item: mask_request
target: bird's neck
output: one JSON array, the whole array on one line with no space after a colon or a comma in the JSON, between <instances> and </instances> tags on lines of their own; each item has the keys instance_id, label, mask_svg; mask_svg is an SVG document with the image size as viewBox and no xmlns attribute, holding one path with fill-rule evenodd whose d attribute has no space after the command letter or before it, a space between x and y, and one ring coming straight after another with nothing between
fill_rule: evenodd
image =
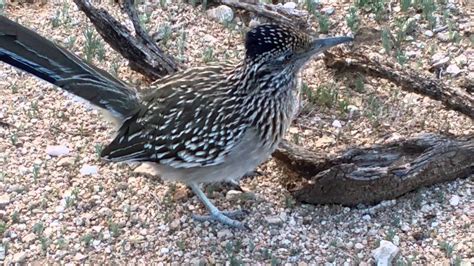
<instances>
[{"instance_id":1,"label":"bird's neck","mask_svg":"<svg viewBox=\"0 0 474 266\"><path fill-rule=\"evenodd\" d=\"M274 149L283 136L291 121L297 105L297 95L296 82L297 84L296 72L290 68L283 68L273 69L268 66L257 66L254 61L250 64L243 62L234 69L233 74L227 77L235 84L240 84L237 94L242 98L245 108L244 116L253 125L262 141L262 145L268 148Z\"/></svg>"},{"instance_id":2,"label":"bird's neck","mask_svg":"<svg viewBox=\"0 0 474 266\"><path fill-rule=\"evenodd\" d=\"M259 62L251 61L247 59L235 66L232 75L227 76L231 80L233 80L237 83L244 84L244 86L238 86L242 90L241 92L246 94L253 95L270 96L277 97L282 94L286 94L290 91L295 89L296 73L295 69L291 66L280 66L268 64L268 62Z\"/></svg>"}]
</instances>

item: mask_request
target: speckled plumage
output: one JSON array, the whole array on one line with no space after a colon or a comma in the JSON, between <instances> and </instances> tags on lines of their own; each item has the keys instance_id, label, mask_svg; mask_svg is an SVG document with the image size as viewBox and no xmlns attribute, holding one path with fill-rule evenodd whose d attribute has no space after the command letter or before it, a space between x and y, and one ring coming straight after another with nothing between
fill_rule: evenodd
<instances>
[{"instance_id":1,"label":"speckled plumage","mask_svg":"<svg viewBox=\"0 0 474 266\"><path fill-rule=\"evenodd\" d=\"M299 66L291 61L294 51L308 46L310 41L309 37L282 26L274 25L266 25L249 32L246 41L247 51L246 58L242 63L235 65L217 65L191 69L156 82L151 93L144 95L141 108L124 123L114 141L103 152L104 158L120 161L125 160L148 161L175 168L186 168L207 167L223 164L231 152L244 138L244 134L254 130L257 142L252 146L256 153L264 151L265 156L274 149L282 137L291 120L296 100L295 79ZM180 178L175 175L173 179L184 181L194 179L185 174ZM223 181L235 173L221 173ZM207 178L203 176L200 180L218 181L219 178ZM240 163L246 159L241 157Z\"/></svg>"},{"instance_id":2,"label":"speckled plumage","mask_svg":"<svg viewBox=\"0 0 474 266\"><path fill-rule=\"evenodd\" d=\"M296 75L305 62L314 54L340 43L347 42L351 38L316 39L287 27L273 24L259 26L246 33L246 54L243 61L235 65L222 64L189 69L159 80L141 95L104 71L83 62L80 58L20 25L0 15L0 60L24 70L57 86L109 112L120 124L116 137L102 152L103 158L114 161L153 161L164 179L184 182L189 185L210 211L210 218L231 226L243 228L243 224L230 218L231 214L221 213L208 199L196 184L237 179L255 168L270 156L284 135L294 114L297 102Z\"/></svg>"}]
</instances>

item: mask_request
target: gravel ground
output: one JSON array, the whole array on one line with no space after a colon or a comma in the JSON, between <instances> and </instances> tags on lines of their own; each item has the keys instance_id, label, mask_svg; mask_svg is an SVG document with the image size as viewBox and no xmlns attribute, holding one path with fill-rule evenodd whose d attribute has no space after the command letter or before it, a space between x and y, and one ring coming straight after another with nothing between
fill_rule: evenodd
<instances>
[{"instance_id":1,"label":"gravel ground","mask_svg":"<svg viewBox=\"0 0 474 266\"><path fill-rule=\"evenodd\" d=\"M113 136L112 126L103 121L96 111L73 101L55 87L0 63L0 120L12 126L0 128L0 229L3 236L0 248L0 260L7 264L14 262L84 262L147 263L151 262L204 263L299 263L371 265L375 262L372 252L386 239L400 249L394 263L403 265L416 264L471 265L474 261L474 201L472 196L473 176L448 183L420 189L395 200L383 202L375 206L352 208L335 205L317 206L295 203L278 181L284 173L271 159L259 168L263 175L242 180L243 193L216 186L206 188L212 200L222 209L247 208L251 214L243 220L252 228L252 232L233 230L219 224L197 223L191 219L191 213L205 213L201 203L188 189L179 184L162 183L159 178L147 175L135 165L105 163L97 157L100 150ZM363 80L364 93L356 92L348 83L353 77L339 77L332 83L340 90L340 99L346 99L362 114L354 124L348 114L336 108L324 108L304 113L290 130L289 137L310 148L330 153L345 149L349 145L369 145L395 134L407 136L422 132L447 133L457 135L473 135L474 129L472 121L452 111L445 111L439 103L420 96L404 92L385 81L376 79ZM187 66L201 65L209 61L240 58L243 52L241 23L223 26L209 19L198 9L176 4L152 10L148 25L153 32L161 29L170 40L163 46ZM4 13L84 57L84 29L92 27L84 15L78 11L72 2L53 1L43 5L8 6ZM472 42L446 43L436 36L428 37L424 24L420 22L419 39L404 47L417 55L409 61L423 71L429 68L435 54L448 55L461 71L453 77L448 75L444 77L454 84L473 78ZM104 60L93 59L96 64L137 86L146 86L145 79L127 69L127 62L105 45ZM314 60L303 73L303 79L313 91L334 76L319 62ZM329 17L332 24L330 35L349 33L344 17L349 4L330 2L322 7L334 7L336 13ZM453 20L460 34L470 30L463 7L454 5L461 11ZM105 5L117 18L125 19L117 7ZM376 108L368 95L373 95L380 106ZM381 52L381 44L375 44L371 51ZM454 60L463 56L472 60L464 62ZM367 110L378 112L371 116L365 115ZM430 46L435 45L435 52L428 52ZM333 126L338 120L343 126ZM372 23L367 16L367 26ZM70 36L78 36L73 42Z\"/></svg>"}]
</instances>

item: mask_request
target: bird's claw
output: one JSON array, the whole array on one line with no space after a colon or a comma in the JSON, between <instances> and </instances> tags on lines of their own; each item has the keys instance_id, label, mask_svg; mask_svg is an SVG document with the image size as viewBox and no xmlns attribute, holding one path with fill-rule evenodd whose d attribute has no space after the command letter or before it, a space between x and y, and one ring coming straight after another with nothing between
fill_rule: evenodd
<instances>
[{"instance_id":1,"label":"bird's claw","mask_svg":"<svg viewBox=\"0 0 474 266\"><path fill-rule=\"evenodd\" d=\"M250 230L250 229L245 223L232 219L235 218L239 218L250 213L246 210L238 210L234 211L227 211L211 213L210 215L193 215L193 219L194 219L201 222L208 221L216 221L226 225L234 228Z\"/></svg>"}]
</instances>

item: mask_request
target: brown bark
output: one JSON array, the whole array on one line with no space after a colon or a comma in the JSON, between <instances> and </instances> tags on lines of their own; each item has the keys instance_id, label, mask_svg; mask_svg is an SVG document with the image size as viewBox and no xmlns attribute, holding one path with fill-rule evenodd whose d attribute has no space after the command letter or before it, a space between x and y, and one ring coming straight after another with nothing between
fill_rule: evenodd
<instances>
[{"instance_id":1,"label":"brown bark","mask_svg":"<svg viewBox=\"0 0 474 266\"><path fill-rule=\"evenodd\" d=\"M352 149L338 156L329 156L308 151L303 148L286 142L282 143L273 156L291 170L288 179L282 181L298 200L310 203L338 203L348 205L363 203L371 204L386 199L397 197L416 188L473 174L474 170L474 140L457 140L434 135L425 135L419 138L363 149ZM91 20L105 40L116 50L129 60L132 68L153 80L174 72L178 69L172 58L156 47L138 24L136 10L132 7L125 8L134 25L138 37L134 38L127 29L113 18L104 10L95 8L86 0L74 0L77 5ZM458 89L448 87L440 82L426 77L414 71L401 70L392 65L373 61L361 55L354 54L344 55L351 60L344 60L331 54L326 54L326 64L341 71L345 71L349 69L388 79L408 91L413 91L440 101L448 108L473 117L473 101L471 96ZM230 0L220 1L234 7L252 11L282 23L288 23L288 18L263 5Z\"/></svg>"},{"instance_id":2,"label":"brown bark","mask_svg":"<svg viewBox=\"0 0 474 266\"><path fill-rule=\"evenodd\" d=\"M241 9L250 12L268 19L274 22L276 22L297 27L300 29L305 30L309 27L308 18L309 17L307 12L295 9L290 9L284 8L280 5L260 3L257 0L257 3L252 3L251 1L227 0L219 0L215 2L217 2L237 9Z\"/></svg>"},{"instance_id":3,"label":"brown bark","mask_svg":"<svg viewBox=\"0 0 474 266\"><path fill-rule=\"evenodd\" d=\"M138 24L138 17L132 17L138 37L134 37L129 30L114 18L104 9L97 9L87 0L73 0L80 10L82 10L94 25L97 31L108 44L125 58L129 60L129 64L132 69L142 74L146 77L152 80L156 80L164 76L175 72L180 68L172 56L166 54L155 44L151 42L149 37L144 37L144 31ZM128 14L136 13L134 8L130 9L131 2L126 1L125 5L128 6Z\"/></svg>"},{"instance_id":4,"label":"brown bark","mask_svg":"<svg viewBox=\"0 0 474 266\"><path fill-rule=\"evenodd\" d=\"M474 139L457 140L432 134L425 134L418 137L363 149L357 148L351 149L340 155L330 158L308 151L287 143L282 146L273 154L276 159L282 161L291 172L288 179L284 180L284 184L298 201L316 204L336 203L351 206L359 204L374 204L384 200L392 199L423 186L427 186L468 176L474 174Z\"/></svg>"}]
</instances>

